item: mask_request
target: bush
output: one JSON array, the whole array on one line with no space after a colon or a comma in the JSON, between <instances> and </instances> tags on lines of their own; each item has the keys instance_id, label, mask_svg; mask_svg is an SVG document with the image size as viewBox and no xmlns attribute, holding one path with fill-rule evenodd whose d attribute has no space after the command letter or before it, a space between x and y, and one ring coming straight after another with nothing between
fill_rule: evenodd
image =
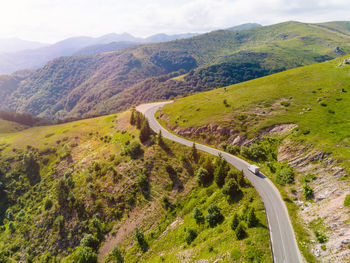
<instances>
[{"instance_id":1,"label":"bush","mask_svg":"<svg viewBox=\"0 0 350 263\"><path fill-rule=\"evenodd\" d=\"M226 195L231 199L232 199L241 192L241 191L235 180L233 178L229 178L231 179L228 179L222 189L222 193L225 195Z\"/></svg>"},{"instance_id":2,"label":"bush","mask_svg":"<svg viewBox=\"0 0 350 263\"><path fill-rule=\"evenodd\" d=\"M13 234L16 230L16 229L15 225L13 221L10 221L8 225L8 229L11 234Z\"/></svg>"},{"instance_id":3,"label":"bush","mask_svg":"<svg viewBox=\"0 0 350 263\"><path fill-rule=\"evenodd\" d=\"M194 241L197 236L197 232L196 234L195 230L191 229L189 229L187 230L186 241L188 245L189 245Z\"/></svg>"},{"instance_id":4,"label":"bush","mask_svg":"<svg viewBox=\"0 0 350 263\"><path fill-rule=\"evenodd\" d=\"M244 258L246 261L244 262L252 262L257 263L262 262L263 252L255 246L253 245L249 245L245 248L244 253Z\"/></svg>"},{"instance_id":5,"label":"bush","mask_svg":"<svg viewBox=\"0 0 350 263\"><path fill-rule=\"evenodd\" d=\"M57 216L53 223L53 227L55 231L61 232L63 229L65 220L63 216L62 215L58 215L60 216Z\"/></svg>"},{"instance_id":6,"label":"bush","mask_svg":"<svg viewBox=\"0 0 350 263\"><path fill-rule=\"evenodd\" d=\"M142 151L141 146L137 141L134 141L130 143L125 149L125 153L131 157L132 159L136 159L141 153L142 155Z\"/></svg>"},{"instance_id":7,"label":"bush","mask_svg":"<svg viewBox=\"0 0 350 263\"><path fill-rule=\"evenodd\" d=\"M240 216L236 213L234 213L231 224L231 229L234 230L236 229L240 222L239 217Z\"/></svg>"},{"instance_id":8,"label":"bush","mask_svg":"<svg viewBox=\"0 0 350 263\"><path fill-rule=\"evenodd\" d=\"M72 255L73 262L78 263L97 263L97 254L89 247L78 247ZM70 262L72 261L68 261L66 262Z\"/></svg>"},{"instance_id":9,"label":"bush","mask_svg":"<svg viewBox=\"0 0 350 263\"><path fill-rule=\"evenodd\" d=\"M254 161L265 161L267 158L267 154L265 149L262 145L258 143L255 143L248 147L241 147L241 155L246 158L250 159Z\"/></svg>"},{"instance_id":10,"label":"bush","mask_svg":"<svg viewBox=\"0 0 350 263\"><path fill-rule=\"evenodd\" d=\"M237 239L240 240L246 237L247 235L245 225L241 222L240 222L235 230L235 234Z\"/></svg>"},{"instance_id":11,"label":"bush","mask_svg":"<svg viewBox=\"0 0 350 263\"><path fill-rule=\"evenodd\" d=\"M313 195L313 191L309 184L307 183L306 182L303 186L303 188L302 192L304 196L307 200L312 199Z\"/></svg>"},{"instance_id":12,"label":"bush","mask_svg":"<svg viewBox=\"0 0 350 263\"><path fill-rule=\"evenodd\" d=\"M319 243L324 243L328 241L327 236L326 238L325 234L322 233L316 230L314 232L316 238Z\"/></svg>"},{"instance_id":13,"label":"bush","mask_svg":"<svg viewBox=\"0 0 350 263\"><path fill-rule=\"evenodd\" d=\"M139 137L141 142L144 143L150 138L151 132L151 131L148 120L146 119L144 119L142 123L142 125L140 131L140 135Z\"/></svg>"},{"instance_id":14,"label":"bush","mask_svg":"<svg viewBox=\"0 0 350 263\"><path fill-rule=\"evenodd\" d=\"M281 105L286 107L290 106L290 102L286 101L283 101L279 103L281 104Z\"/></svg>"},{"instance_id":15,"label":"bush","mask_svg":"<svg viewBox=\"0 0 350 263\"><path fill-rule=\"evenodd\" d=\"M121 250L117 247L114 247L110 253L109 254L107 258L106 262L111 262L122 263L124 262L124 258L123 258Z\"/></svg>"},{"instance_id":16,"label":"bush","mask_svg":"<svg viewBox=\"0 0 350 263\"><path fill-rule=\"evenodd\" d=\"M349 194L345 197L344 201L344 205L350 207L350 194Z\"/></svg>"},{"instance_id":17,"label":"bush","mask_svg":"<svg viewBox=\"0 0 350 263\"><path fill-rule=\"evenodd\" d=\"M250 208L248 212L246 220L247 224L248 227L250 228L256 226L258 223L258 218L256 217L255 210L254 208Z\"/></svg>"},{"instance_id":18,"label":"bush","mask_svg":"<svg viewBox=\"0 0 350 263\"><path fill-rule=\"evenodd\" d=\"M148 244L145 239L144 236L144 234L137 229L136 228L136 232L135 236L140 248L141 248L141 249L143 253L147 252L148 248Z\"/></svg>"},{"instance_id":19,"label":"bush","mask_svg":"<svg viewBox=\"0 0 350 263\"><path fill-rule=\"evenodd\" d=\"M84 235L80 242L80 245L83 246L92 248L93 250L97 250L97 249L99 245L99 241L96 237L91 234L84 234Z\"/></svg>"},{"instance_id":20,"label":"bush","mask_svg":"<svg viewBox=\"0 0 350 263\"><path fill-rule=\"evenodd\" d=\"M292 167L288 166L285 166L283 167L277 171L276 175L276 179L277 183L281 185L290 184L294 182L294 172Z\"/></svg>"},{"instance_id":21,"label":"bush","mask_svg":"<svg viewBox=\"0 0 350 263\"><path fill-rule=\"evenodd\" d=\"M214 178L216 183L220 188L224 185L227 174L230 169L229 165L228 165L227 161L221 158L217 161L216 166L214 173Z\"/></svg>"},{"instance_id":22,"label":"bush","mask_svg":"<svg viewBox=\"0 0 350 263\"><path fill-rule=\"evenodd\" d=\"M50 210L53 204L52 200L49 198L48 197L45 201L44 206L45 210Z\"/></svg>"},{"instance_id":23,"label":"bush","mask_svg":"<svg viewBox=\"0 0 350 263\"><path fill-rule=\"evenodd\" d=\"M139 186L141 189L143 193L147 193L149 190L149 184L148 177L143 173L141 173L141 174L137 176L136 181Z\"/></svg>"},{"instance_id":24,"label":"bush","mask_svg":"<svg viewBox=\"0 0 350 263\"><path fill-rule=\"evenodd\" d=\"M211 184L210 183L212 178L209 175L208 171L204 168L200 167L197 172L197 183L198 181L199 185L203 185L203 186Z\"/></svg>"},{"instance_id":25,"label":"bush","mask_svg":"<svg viewBox=\"0 0 350 263\"><path fill-rule=\"evenodd\" d=\"M210 227L214 227L223 222L224 221L224 217L221 213L220 209L215 205L211 204L208 209L208 213L206 216L206 220L208 223Z\"/></svg>"},{"instance_id":26,"label":"bush","mask_svg":"<svg viewBox=\"0 0 350 263\"><path fill-rule=\"evenodd\" d=\"M197 224L203 224L204 222L204 217L202 213L199 208L195 207L193 210L192 215L194 219L195 219Z\"/></svg>"}]
</instances>

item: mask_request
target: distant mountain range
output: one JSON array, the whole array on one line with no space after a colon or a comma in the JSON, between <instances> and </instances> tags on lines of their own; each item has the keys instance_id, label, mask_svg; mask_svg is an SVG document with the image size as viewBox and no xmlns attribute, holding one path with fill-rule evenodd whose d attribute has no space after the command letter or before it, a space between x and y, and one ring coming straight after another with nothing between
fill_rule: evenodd
<instances>
[{"instance_id":1,"label":"distant mountain range","mask_svg":"<svg viewBox=\"0 0 350 263\"><path fill-rule=\"evenodd\" d=\"M6 74L25 69L36 69L41 67L51 60L63 56L82 55L113 51L143 43L163 42L191 37L197 35L192 33L186 34L171 35L161 34L154 35L146 38L137 38L127 33L119 34L112 33L97 38L84 36L69 38L51 45L47 45L34 42L30 42L16 39L0 41L0 50L4 50L0 55L0 74Z\"/></svg>"},{"instance_id":2,"label":"distant mountain range","mask_svg":"<svg viewBox=\"0 0 350 263\"><path fill-rule=\"evenodd\" d=\"M175 41L138 45L111 52L80 56L68 56L54 59L38 70L17 72L11 75L0 76L0 109L31 114L50 119L77 118L104 114L125 109L137 103L169 98L216 88L260 77L288 69L324 61L350 53L350 22L333 22L317 24L294 22L287 22L269 26L257 27L246 30L221 30ZM78 46L81 39L69 40Z\"/></svg>"}]
</instances>

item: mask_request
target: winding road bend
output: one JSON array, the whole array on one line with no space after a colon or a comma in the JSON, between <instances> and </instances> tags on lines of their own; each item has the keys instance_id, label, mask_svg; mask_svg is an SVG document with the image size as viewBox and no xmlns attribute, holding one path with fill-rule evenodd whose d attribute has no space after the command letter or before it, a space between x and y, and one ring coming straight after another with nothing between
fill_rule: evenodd
<instances>
[{"instance_id":1,"label":"winding road bend","mask_svg":"<svg viewBox=\"0 0 350 263\"><path fill-rule=\"evenodd\" d=\"M302 257L298 248L295 237L286 206L278 190L269 179L262 174L255 175L248 170L249 163L235 156L208 146L197 143L196 144L197 149L217 156L220 154L232 165L238 169L243 170L245 175L253 185L258 192L264 204L268 221L269 227L271 244L273 257L273 261L277 263L299 263L303 262ZM164 102L145 104L140 105L136 109L144 114L149 121L150 126L157 134L161 129L162 136L168 139L182 144L191 147L193 143L192 141L179 137L171 133L162 127L154 117L155 112L165 104L171 103L171 101Z\"/></svg>"}]
</instances>

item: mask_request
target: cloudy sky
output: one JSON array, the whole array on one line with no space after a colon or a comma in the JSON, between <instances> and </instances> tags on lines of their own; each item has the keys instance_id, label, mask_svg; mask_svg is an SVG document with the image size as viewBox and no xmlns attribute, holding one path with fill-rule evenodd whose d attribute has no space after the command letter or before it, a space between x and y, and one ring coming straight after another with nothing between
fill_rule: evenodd
<instances>
[{"instance_id":1,"label":"cloudy sky","mask_svg":"<svg viewBox=\"0 0 350 263\"><path fill-rule=\"evenodd\" d=\"M118 33L127 32L137 36L147 36L160 32L168 34L190 32L205 32L249 22L255 22L265 25L291 20L306 22L315 22L339 20L349 20L350 8L349 0L0 0L0 38L14 37L51 43L68 37L81 35L98 36L108 33L114 32Z\"/></svg>"}]
</instances>

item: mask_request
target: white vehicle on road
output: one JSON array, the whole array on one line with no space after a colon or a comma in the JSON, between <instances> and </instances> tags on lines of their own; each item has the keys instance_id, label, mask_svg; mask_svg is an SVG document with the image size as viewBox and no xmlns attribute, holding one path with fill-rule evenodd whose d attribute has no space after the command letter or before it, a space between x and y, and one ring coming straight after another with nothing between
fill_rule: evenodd
<instances>
[{"instance_id":1,"label":"white vehicle on road","mask_svg":"<svg viewBox=\"0 0 350 263\"><path fill-rule=\"evenodd\" d=\"M248 170L255 174L256 175L258 175L260 170L259 171L259 167L255 165L249 165L248 168Z\"/></svg>"}]
</instances>

